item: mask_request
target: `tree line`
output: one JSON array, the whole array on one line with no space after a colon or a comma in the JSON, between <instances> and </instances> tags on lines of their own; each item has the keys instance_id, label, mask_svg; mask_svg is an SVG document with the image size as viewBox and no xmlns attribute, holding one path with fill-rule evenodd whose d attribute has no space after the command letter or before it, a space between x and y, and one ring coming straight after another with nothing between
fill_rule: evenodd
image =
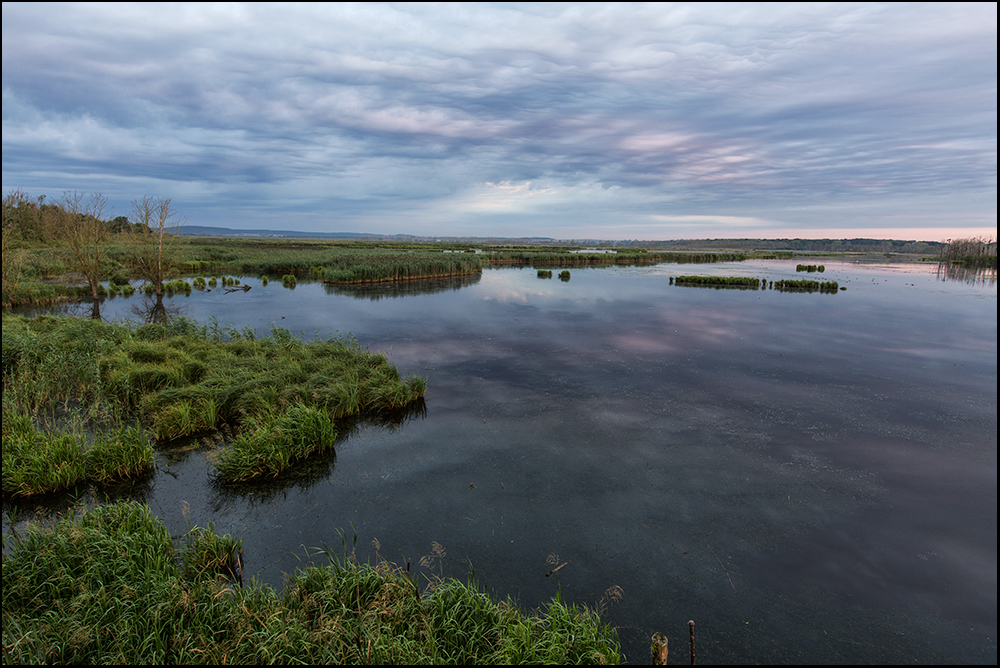
<instances>
[{"instance_id":1,"label":"tree line","mask_svg":"<svg viewBox=\"0 0 1000 668\"><path fill-rule=\"evenodd\" d=\"M108 198L100 193L65 192L60 199L46 202L46 195L32 198L18 188L5 196L2 203L2 270L4 303L14 303L23 277L26 249L33 247L55 247L62 253L68 266L82 276L95 303L99 298L101 281L106 278L110 266L107 255L111 243L125 246L129 266L135 276L151 283L159 299L163 293L163 282L172 265L177 234L184 221L173 207L171 198L146 195L132 201L130 216L110 217Z\"/></svg>"}]
</instances>

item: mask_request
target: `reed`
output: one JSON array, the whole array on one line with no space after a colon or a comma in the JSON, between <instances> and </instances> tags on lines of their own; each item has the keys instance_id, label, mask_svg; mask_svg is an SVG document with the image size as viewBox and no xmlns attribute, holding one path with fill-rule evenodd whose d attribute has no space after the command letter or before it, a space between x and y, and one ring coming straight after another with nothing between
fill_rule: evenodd
<instances>
[{"instance_id":1,"label":"reed","mask_svg":"<svg viewBox=\"0 0 1000 668\"><path fill-rule=\"evenodd\" d=\"M438 581L433 589L421 593L405 571L379 558L374 565L359 564L346 555L295 572L281 593L255 582L240 587L242 564L240 540L195 527L175 546L163 524L142 504L119 502L64 519L49 527L31 525L14 536L7 547L3 570L3 660L5 664L49 663L130 664L203 663L416 664L618 663L622 660L616 632L602 623L594 611L564 604L558 597L537 613L523 614L510 599L496 602L473 582Z\"/></svg>"},{"instance_id":2,"label":"reed","mask_svg":"<svg viewBox=\"0 0 1000 668\"><path fill-rule=\"evenodd\" d=\"M258 426L239 435L230 447L222 450L215 457L214 464L219 473L220 479L226 482L242 482L261 477L274 477L282 473L295 463L315 453L333 448L337 430L332 418L324 411L297 404L280 414L273 414L264 418Z\"/></svg>"},{"instance_id":3,"label":"reed","mask_svg":"<svg viewBox=\"0 0 1000 668\"><path fill-rule=\"evenodd\" d=\"M794 280L781 280L772 282L772 289L784 292L806 292L810 293L815 292L834 294L840 290L839 284L834 281Z\"/></svg>"},{"instance_id":4,"label":"reed","mask_svg":"<svg viewBox=\"0 0 1000 668\"><path fill-rule=\"evenodd\" d=\"M761 285L761 279L749 277L715 276L683 275L681 276L672 277L672 283L679 286L733 287L747 289L759 289Z\"/></svg>"},{"instance_id":5,"label":"reed","mask_svg":"<svg viewBox=\"0 0 1000 668\"><path fill-rule=\"evenodd\" d=\"M260 460L247 466L255 474L235 474L230 466L221 477L234 480L277 474L309 454L332 445L336 429L323 421L393 412L421 399L426 390L426 380L419 377L402 378L383 354L362 349L352 337L305 343L277 327L266 338L214 324L200 328L184 318L137 328L81 319L44 317L29 319L5 315L3 321L3 372L4 406L22 414L54 418L57 412L76 410L97 433L109 424L141 422L161 441L213 431L225 424L246 432L237 443L242 461ZM307 427L320 435L310 441L296 431Z\"/></svg>"},{"instance_id":6,"label":"reed","mask_svg":"<svg viewBox=\"0 0 1000 668\"><path fill-rule=\"evenodd\" d=\"M19 412L5 400L3 414L3 455L2 488L5 495L25 497L68 489L89 480L104 483L114 482L148 472L154 464L153 449L143 430L137 426L125 426L110 434L99 434L89 441L83 434L36 430L30 416Z\"/></svg>"}]
</instances>

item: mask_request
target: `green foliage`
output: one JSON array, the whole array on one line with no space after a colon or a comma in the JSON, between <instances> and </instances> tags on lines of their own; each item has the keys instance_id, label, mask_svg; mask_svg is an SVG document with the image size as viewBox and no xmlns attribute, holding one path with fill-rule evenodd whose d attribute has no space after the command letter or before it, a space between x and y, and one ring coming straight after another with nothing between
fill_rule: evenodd
<instances>
[{"instance_id":1,"label":"green foliage","mask_svg":"<svg viewBox=\"0 0 1000 668\"><path fill-rule=\"evenodd\" d=\"M223 479L242 480L261 475L274 475L311 453L332 446L335 435L332 419L398 410L420 399L426 391L425 378L402 379L384 355L363 350L354 339L340 338L304 343L285 330L275 328L268 337L256 338L252 331L239 331L214 325L201 328L182 318L165 325L150 324L136 329L90 320L49 317L29 319L4 314L2 358L5 407L27 415L51 415L71 408L96 425L137 419L149 427L157 439L164 440L213 431L225 424L245 431L234 444L234 454L219 457L229 467L222 473ZM127 433L121 431L122 448L112 451L122 458L123 471L131 470ZM239 474L231 465L237 461L253 474ZM86 473L101 480L121 473ZM71 448L60 441L51 447Z\"/></svg>"},{"instance_id":2,"label":"green foliage","mask_svg":"<svg viewBox=\"0 0 1000 668\"><path fill-rule=\"evenodd\" d=\"M97 434L90 443L83 434L36 430L30 416L19 412L5 399L3 411L3 456L2 486L4 494L18 496L29 496L67 489L87 480L105 483L117 481L147 472L152 468L154 460L153 450L143 430L136 426L124 427L109 435Z\"/></svg>"},{"instance_id":3,"label":"green foliage","mask_svg":"<svg viewBox=\"0 0 1000 668\"><path fill-rule=\"evenodd\" d=\"M336 426L327 412L301 405L295 405L280 414L265 415L253 429L247 429L227 448L218 453L214 462L221 479L230 482L239 482L265 476L277 476L296 462L306 458L312 454L333 448L337 433Z\"/></svg>"},{"instance_id":4,"label":"green foliage","mask_svg":"<svg viewBox=\"0 0 1000 668\"><path fill-rule=\"evenodd\" d=\"M571 278L571 274L569 270L563 270L558 275L559 279L564 282L568 282Z\"/></svg>"},{"instance_id":5,"label":"green foliage","mask_svg":"<svg viewBox=\"0 0 1000 668\"><path fill-rule=\"evenodd\" d=\"M551 279L554 273L550 270L539 269L537 272L537 277L544 279Z\"/></svg>"},{"instance_id":6,"label":"green foliage","mask_svg":"<svg viewBox=\"0 0 1000 668\"><path fill-rule=\"evenodd\" d=\"M817 292L833 294L839 291L839 284L834 281L826 281L822 282L810 280L781 280L772 282L772 288L779 291L786 292Z\"/></svg>"},{"instance_id":7,"label":"green foliage","mask_svg":"<svg viewBox=\"0 0 1000 668\"><path fill-rule=\"evenodd\" d=\"M803 272L803 271L811 273L816 272L822 273L825 272L825 265L801 264L797 264L796 269L797 272Z\"/></svg>"},{"instance_id":8,"label":"green foliage","mask_svg":"<svg viewBox=\"0 0 1000 668\"><path fill-rule=\"evenodd\" d=\"M672 277L671 282L676 285L681 286L701 286L727 288L728 287L748 289L759 289L761 285L761 279L749 277L717 276L682 275L680 276Z\"/></svg>"},{"instance_id":9,"label":"green foliage","mask_svg":"<svg viewBox=\"0 0 1000 668\"><path fill-rule=\"evenodd\" d=\"M242 572L240 540L196 528L188 533L178 551L165 528L144 505L116 502L45 528L32 525L12 539L3 565L3 663L178 664L193 663L418 664L620 663L621 658L616 632L603 624L593 611L563 604L557 597L543 612L523 615L511 601L495 602L475 585L448 579L422 596L406 572L382 560L370 567L345 558L297 571L281 594L263 585L234 586Z\"/></svg>"}]
</instances>

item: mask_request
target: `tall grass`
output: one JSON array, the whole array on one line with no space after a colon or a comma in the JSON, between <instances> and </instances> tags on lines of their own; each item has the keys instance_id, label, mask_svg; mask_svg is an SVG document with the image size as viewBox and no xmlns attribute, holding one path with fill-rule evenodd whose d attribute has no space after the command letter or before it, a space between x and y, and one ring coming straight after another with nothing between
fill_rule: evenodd
<instances>
[{"instance_id":1,"label":"tall grass","mask_svg":"<svg viewBox=\"0 0 1000 668\"><path fill-rule=\"evenodd\" d=\"M145 432L137 426L125 426L112 433L98 434L89 440L85 434L37 430L29 415L17 412L5 399L3 411L2 493L17 496L29 496L67 489L89 480L105 483L121 480L150 471L154 464L154 452Z\"/></svg>"},{"instance_id":2,"label":"tall grass","mask_svg":"<svg viewBox=\"0 0 1000 668\"><path fill-rule=\"evenodd\" d=\"M282 593L260 584L237 585L242 573L240 541L208 530L192 530L177 548L165 528L143 504L115 503L45 528L30 526L11 541L3 565L3 660L4 664L51 663L133 664L206 663L412 664L619 663L622 659L615 631L603 624L593 610L566 605L557 597L544 610L525 616L510 600L496 602L475 585L449 580L422 594L404 571L380 559L373 567L345 558L295 572Z\"/></svg>"},{"instance_id":3,"label":"tall grass","mask_svg":"<svg viewBox=\"0 0 1000 668\"><path fill-rule=\"evenodd\" d=\"M825 281L821 282L812 280L781 280L772 282L772 289L784 292L818 292L832 294L839 292L839 284L835 281Z\"/></svg>"},{"instance_id":4,"label":"tall grass","mask_svg":"<svg viewBox=\"0 0 1000 668\"><path fill-rule=\"evenodd\" d=\"M185 319L174 319L170 325L150 324L136 329L90 320L49 317L29 319L6 315L3 319L3 383L5 407L54 422L57 416L70 409L95 426L138 420L160 441L212 431L225 424L246 432L238 442L243 454L257 450L260 460L256 475L275 475L282 460L286 466L327 445L306 449L298 432L322 434L312 444L332 443L332 428L321 421L397 410L419 400L426 391L426 379L415 377L403 379L383 354L363 350L353 338L340 338L305 343L280 328L265 337L212 325L200 328ZM283 443L280 457L271 451L274 443Z\"/></svg>"},{"instance_id":5,"label":"tall grass","mask_svg":"<svg viewBox=\"0 0 1000 668\"><path fill-rule=\"evenodd\" d=\"M749 277L717 276L687 275L682 275L670 278L672 283L679 286L734 287L748 289L759 289L761 285L761 279Z\"/></svg>"}]
</instances>

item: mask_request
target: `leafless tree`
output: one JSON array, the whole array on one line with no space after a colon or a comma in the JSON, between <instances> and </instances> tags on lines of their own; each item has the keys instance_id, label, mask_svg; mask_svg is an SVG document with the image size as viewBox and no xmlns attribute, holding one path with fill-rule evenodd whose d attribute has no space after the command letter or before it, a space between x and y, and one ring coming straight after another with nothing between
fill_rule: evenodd
<instances>
[{"instance_id":1,"label":"leafless tree","mask_svg":"<svg viewBox=\"0 0 1000 668\"><path fill-rule=\"evenodd\" d=\"M108 198L98 193L88 195L74 191L66 192L56 207L49 208L49 215L56 217L54 227L66 245L70 262L88 283L93 298L95 302L99 299L100 281L104 273L107 247L112 235L109 226L104 219L108 206Z\"/></svg>"},{"instance_id":2,"label":"leafless tree","mask_svg":"<svg viewBox=\"0 0 1000 668\"><path fill-rule=\"evenodd\" d=\"M155 198L147 194L141 198L133 201L130 221L136 230L133 239L132 263L140 277L153 284L158 297L163 295L163 280L172 267L174 259L173 252L178 232L184 221L175 212L170 198Z\"/></svg>"}]
</instances>

